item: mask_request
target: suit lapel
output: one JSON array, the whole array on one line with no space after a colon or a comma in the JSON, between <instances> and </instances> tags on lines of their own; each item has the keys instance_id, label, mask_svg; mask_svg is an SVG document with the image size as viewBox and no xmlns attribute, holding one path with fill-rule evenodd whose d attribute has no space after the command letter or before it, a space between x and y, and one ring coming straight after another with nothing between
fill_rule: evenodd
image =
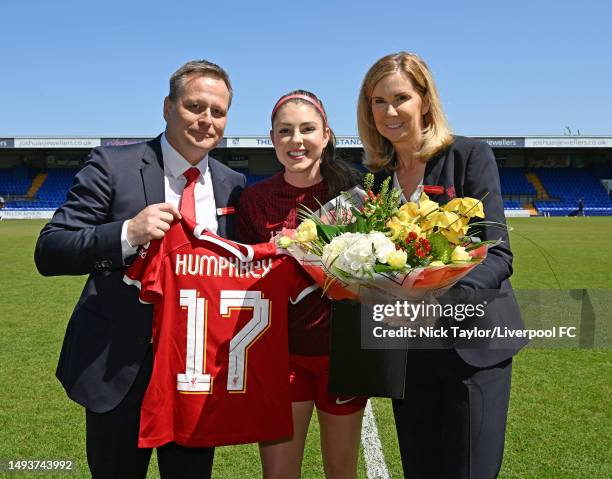
<instances>
[{"instance_id":1,"label":"suit lapel","mask_svg":"<svg viewBox=\"0 0 612 479\"><path fill-rule=\"evenodd\" d=\"M226 207L231 194L232 188L228 183L226 176L223 172L218 161L213 158L209 157L209 165L215 203L217 209ZM221 215L217 215L218 229L217 233L219 236L226 237L227 233L227 224L228 216L226 213Z\"/></svg>"},{"instance_id":2,"label":"suit lapel","mask_svg":"<svg viewBox=\"0 0 612 479\"><path fill-rule=\"evenodd\" d=\"M443 155L438 155L428 161L426 167L423 180L423 185L438 186L440 180L442 169L444 165L444 161L442 161Z\"/></svg>"},{"instance_id":3,"label":"suit lapel","mask_svg":"<svg viewBox=\"0 0 612 479\"><path fill-rule=\"evenodd\" d=\"M146 204L149 205L165 202L164 172L163 165L163 159L160 141L161 136L159 136L148 143L143 155L141 173Z\"/></svg>"}]
</instances>

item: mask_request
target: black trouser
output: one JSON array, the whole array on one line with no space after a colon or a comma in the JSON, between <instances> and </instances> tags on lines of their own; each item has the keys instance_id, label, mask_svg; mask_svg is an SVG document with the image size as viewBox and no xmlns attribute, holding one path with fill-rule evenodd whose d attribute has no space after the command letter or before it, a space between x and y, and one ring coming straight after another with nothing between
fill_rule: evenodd
<instances>
[{"instance_id":1,"label":"black trouser","mask_svg":"<svg viewBox=\"0 0 612 479\"><path fill-rule=\"evenodd\" d=\"M512 359L488 368L476 368L465 363L454 350L412 350L408 354L405 396L403 400L393 400L393 406L404 474L406 478L488 479L496 477L501 467L503 455L506 423L510 391Z\"/></svg>"},{"instance_id":2,"label":"black trouser","mask_svg":"<svg viewBox=\"0 0 612 479\"><path fill-rule=\"evenodd\" d=\"M87 457L90 470L94 479L145 479L152 451L152 449L138 449L138 440L141 404L150 377L152 360L149 353L132 387L122 402L114 409L105 413L96 413L86 410ZM169 443L157 449L157 457L161 478L166 479L197 478L211 478L214 448L189 448L180 446L174 443Z\"/></svg>"}]
</instances>

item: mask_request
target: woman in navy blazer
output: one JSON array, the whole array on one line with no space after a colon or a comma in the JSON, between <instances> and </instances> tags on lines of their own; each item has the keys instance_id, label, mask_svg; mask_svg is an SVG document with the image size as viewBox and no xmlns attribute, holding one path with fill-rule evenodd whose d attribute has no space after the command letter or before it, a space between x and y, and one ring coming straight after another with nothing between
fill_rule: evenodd
<instances>
[{"instance_id":1,"label":"woman in navy blazer","mask_svg":"<svg viewBox=\"0 0 612 479\"><path fill-rule=\"evenodd\" d=\"M404 473L411 478L489 478L498 474L502 461L510 387L512 357L524 344L523 340L501 344L490 341L475 348L457 341L448 350L408 350L404 398L392 401ZM505 224L498 172L493 153L486 143L453 135L448 126L433 79L427 66L418 56L403 52L382 57L367 72L360 91L358 110L359 133L366 153L365 166L375 173L378 185L388 176L392 176L394 185L403 191L404 200L417 200L421 185L436 186L430 199L444 203L455 197L468 196L483 200L485 220ZM503 243L490 249L486 260L451 289L452 301L479 302L487 291L488 302L485 317L478 319L478 327L522 329L519 310L509 281L512 271L512 257L506 229L486 228L479 233L482 240L502 238ZM456 321L457 326L473 327L474 323Z\"/></svg>"}]
</instances>

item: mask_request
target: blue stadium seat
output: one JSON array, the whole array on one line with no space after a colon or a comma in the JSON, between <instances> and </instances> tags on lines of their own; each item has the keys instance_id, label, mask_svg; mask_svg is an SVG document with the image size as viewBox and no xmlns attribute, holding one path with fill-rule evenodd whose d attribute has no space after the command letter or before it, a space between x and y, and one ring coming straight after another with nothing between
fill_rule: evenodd
<instances>
[{"instance_id":1,"label":"blue stadium seat","mask_svg":"<svg viewBox=\"0 0 612 479\"><path fill-rule=\"evenodd\" d=\"M31 179L29 178L16 175L12 169L0 169L0 195L5 196L12 195L25 195L27 192L31 184Z\"/></svg>"},{"instance_id":2,"label":"blue stadium seat","mask_svg":"<svg viewBox=\"0 0 612 479\"><path fill-rule=\"evenodd\" d=\"M38 192L37 197L40 204L46 208L51 209L56 209L65 201L67 193L73 182L74 177L78 170L72 169L51 169L47 171L48 175L46 180Z\"/></svg>"},{"instance_id":3,"label":"blue stadium seat","mask_svg":"<svg viewBox=\"0 0 612 479\"><path fill-rule=\"evenodd\" d=\"M534 187L526 178L524 170L520 168L499 168L501 190L503 195L531 195L535 196L536 192Z\"/></svg>"},{"instance_id":4,"label":"blue stadium seat","mask_svg":"<svg viewBox=\"0 0 612 479\"><path fill-rule=\"evenodd\" d=\"M29 210L33 209L37 210L56 209L65 201L67 192L72 184L75 175L78 170L72 169L50 169L46 180L38 192L36 200L27 200L7 201L6 206L7 209L24 209ZM13 177L12 170L0 170L0 194L4 195L19 196L25 195L31 184L33 178L28 178L22 179ZM41 171L32 171L33 176Z\"/></svg>"},{"instance_id":5,"label":"blue stadium seat","mask_svg":"<svg viewBox=\"0 0 612 479\"><path fill-rule=\"evenodd\" d=\"M513 201L505 200L504 203L504 209L509 210L521 210L523 209L521 203L518 201Z\"/></svg>"}]
</instances>

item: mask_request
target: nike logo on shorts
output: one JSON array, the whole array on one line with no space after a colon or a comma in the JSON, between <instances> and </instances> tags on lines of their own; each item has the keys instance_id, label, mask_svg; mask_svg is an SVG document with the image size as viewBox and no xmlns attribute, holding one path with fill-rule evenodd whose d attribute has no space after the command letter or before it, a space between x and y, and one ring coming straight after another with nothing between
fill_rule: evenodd
<instances>
[{"instance_id":1,"label":"nike logo on shorts","mask_svg":"<svg viewBox=\"0 0 612 479\"><path fill-rule=\"evenodd\" d=\"M340 397L336 398L336 404L338 405L342 405L347 403L355 399L356 397L357 396L353 396L353 397L343 400L340 399Z\"/></svg>"}]
</instances>

